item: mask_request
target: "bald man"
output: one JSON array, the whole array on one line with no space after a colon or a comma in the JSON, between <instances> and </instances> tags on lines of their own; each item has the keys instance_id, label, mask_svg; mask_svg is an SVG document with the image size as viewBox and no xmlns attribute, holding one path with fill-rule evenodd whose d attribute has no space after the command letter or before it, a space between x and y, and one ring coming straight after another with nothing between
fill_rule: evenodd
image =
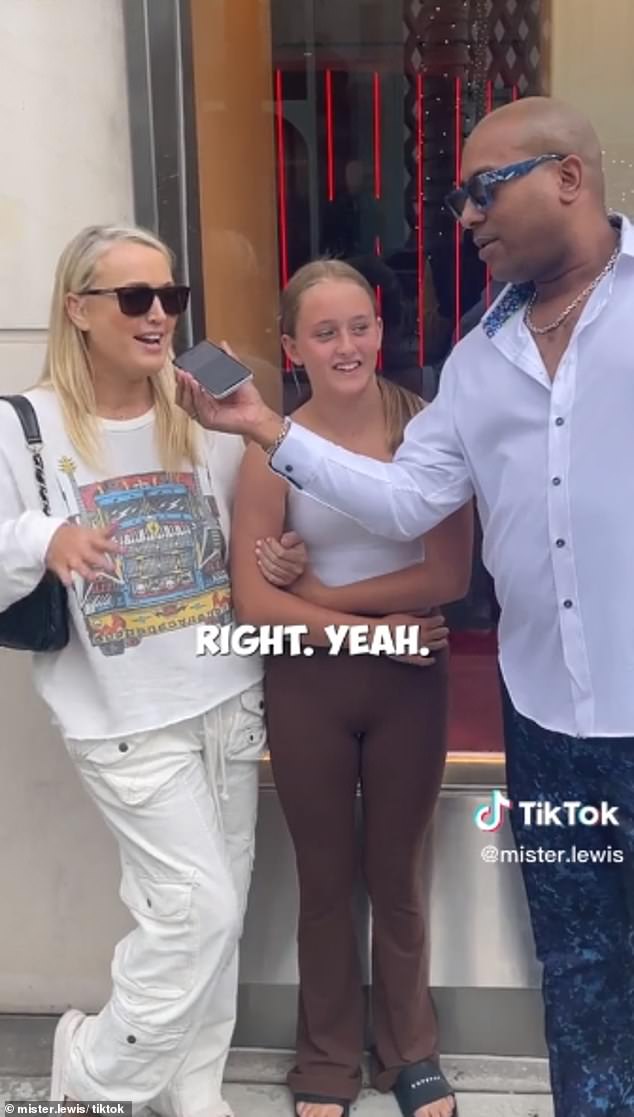
<instances>
[{"instance_id":1,"label":"bald man","mask_svg":"<svg viewBox=\"0 0 634 1117\"><path fill-rule=\"evenodd\" d=\"M267 449L273 469L316 499L349 515L374 533L395 539L416 539L476 495L484 533L483 558L494 580L501 613L499 636L504 695L508 785L516 843L524 850L523 872L543 981L552 1088L556 1117L623 1117L634 1114L634 591L634 229L625 217L607 214L600 144L590 123L573 108L553 100L534 97L491 113L473 132L464 149L464 182L446 202L463 227L471 230L482 257L505 288L478 328L456 347L444 369L436 401L412 421L392 464L349 453L266 409L251 386L218 405L183 380L180 399L205 425L245 433ZM407 1105L399 1088L411 1069L391 1067L404 1114L435 1115L433 1104L420 1092ZM352 335L341 333L335 360L349 362L362 355ZM548 828L532 825L536 812L517 804L547 801L552 809ZM583 825L596 816L602 825Z\"/></svg>"}]
</instances>

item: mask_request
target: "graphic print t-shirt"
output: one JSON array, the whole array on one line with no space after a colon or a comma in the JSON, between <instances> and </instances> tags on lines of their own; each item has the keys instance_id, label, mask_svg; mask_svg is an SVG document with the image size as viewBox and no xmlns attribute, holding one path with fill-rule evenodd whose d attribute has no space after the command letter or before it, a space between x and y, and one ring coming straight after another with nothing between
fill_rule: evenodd
<instances>
[{"instance_id":1,"label":"graphic print t-shirt","mask_svg":"<svg viewBox=\"0 0 634 1117\"><path fill-rule=\"evenodd\" d=\"M55 395L40 388L29 394L38 414L44 442L46 474L52 514L84 527L111 527L121 550L110 569L91 582L76 577L70 599L73 627L70 645L57 655L35 657L38 687L68 737L113 737L163 726L201 714L261 679L260 658L229 655L196 656L196 625L229 625L233 619L228 563L231 498L244 448L240 437L203 432L201 465L166 474L156 451L154 411L129 421L101 420L102 466L98 472L84 463L66 437Z\"/></svg>"}]
</instances>

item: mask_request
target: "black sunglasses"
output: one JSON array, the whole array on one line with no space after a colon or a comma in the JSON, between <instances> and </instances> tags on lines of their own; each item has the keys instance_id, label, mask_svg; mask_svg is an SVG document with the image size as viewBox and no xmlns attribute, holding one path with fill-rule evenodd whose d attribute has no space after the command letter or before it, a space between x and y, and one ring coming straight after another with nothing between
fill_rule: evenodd
<instances>
[{"instance_id":1,"label":"black sunglasses","mask_svg":"<svg viewBox=\"0 0 634 1117\"><path fill-rule=\"evenodd\" d=\"M103 289L92 288L80 293L83 295L116 295L121 312L126 316L133 317L139 317L147 314L157 296L166 315L175 317L183 313L187 308L190 295L190 287L185 285L172 285L160 287L154 287L143 285L137 285Z\"/></svg>"}]
</instances>

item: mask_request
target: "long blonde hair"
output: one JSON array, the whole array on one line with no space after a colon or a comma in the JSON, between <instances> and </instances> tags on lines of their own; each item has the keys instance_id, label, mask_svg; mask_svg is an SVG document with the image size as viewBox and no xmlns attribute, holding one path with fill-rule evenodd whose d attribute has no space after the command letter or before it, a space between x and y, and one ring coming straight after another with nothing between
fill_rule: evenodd
<instances>
[{"instance_id":1,"label":"long blonde hair","mask_svg":"<svg viewBox=\"0 0 634 1117\"><path fill-rule=\"evenodd\" d=\"M53 389L59 401L67 434L81 457L94 466L101 464L101 448L93 378L88 346L83 332L71 321L66 308L66 298L69 293L80 294L91 287L97 262L106 251L117 243L132 242L161 252L172 269L173 257L167 246L150 232L141 228L111 225L97 225L84 228L64 249L57 266L51 303L47 349L40 384ZM195 431L191 419L175 404L175 376L171 358L157 376L150 380L154 399L157 449L163 467L170 472L180 469L184 461L192 463L197 460Z\"/></svg>"},{"instance_id":2,"label":"long blonde hair","mask_svg":"<svg viewBox=\"0 0 634 1117\"><path fill-rule=\"evenodd\" d=\"M282 334L294 338L302 299L308 290L325 280L347 281L355 283L368 295L374 312L378 317L378 311L375 293L366 278L356 269L344 261L336 259L320 259L304 265L293 275L282 294L280 324ZM424 407L424 401L414 393L379 376L378 381L382 402L389 448L393 454L402 442L405 428L410 420Z\"/></svg>"}]
</instances>

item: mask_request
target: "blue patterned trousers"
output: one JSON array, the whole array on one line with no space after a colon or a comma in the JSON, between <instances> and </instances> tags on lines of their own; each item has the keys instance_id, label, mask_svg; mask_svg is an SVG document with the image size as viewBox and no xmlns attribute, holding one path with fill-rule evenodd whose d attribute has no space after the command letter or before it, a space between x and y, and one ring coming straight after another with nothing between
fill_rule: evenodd
<instances>
[{"instance_id":1,"label":"blue patterned trousers","mask_svg":"<svg viewBox=\"0 0 634 1117\"><path fill-rule=\"evenodd\" d=\"M634 738L576 738L546 730L516 712L503 692L507 764L508 793L511 801L546 801L556 805L576 801L595 806L604 801L617 808L619 825L529 826L517 806L510 813L517 848L535 857L547 850L555 851L555 859L522 863L522 869L538 958L543 964L543 991L551 1080L556 1117L634 1117Z\"/></svg>"}]
</instances>

